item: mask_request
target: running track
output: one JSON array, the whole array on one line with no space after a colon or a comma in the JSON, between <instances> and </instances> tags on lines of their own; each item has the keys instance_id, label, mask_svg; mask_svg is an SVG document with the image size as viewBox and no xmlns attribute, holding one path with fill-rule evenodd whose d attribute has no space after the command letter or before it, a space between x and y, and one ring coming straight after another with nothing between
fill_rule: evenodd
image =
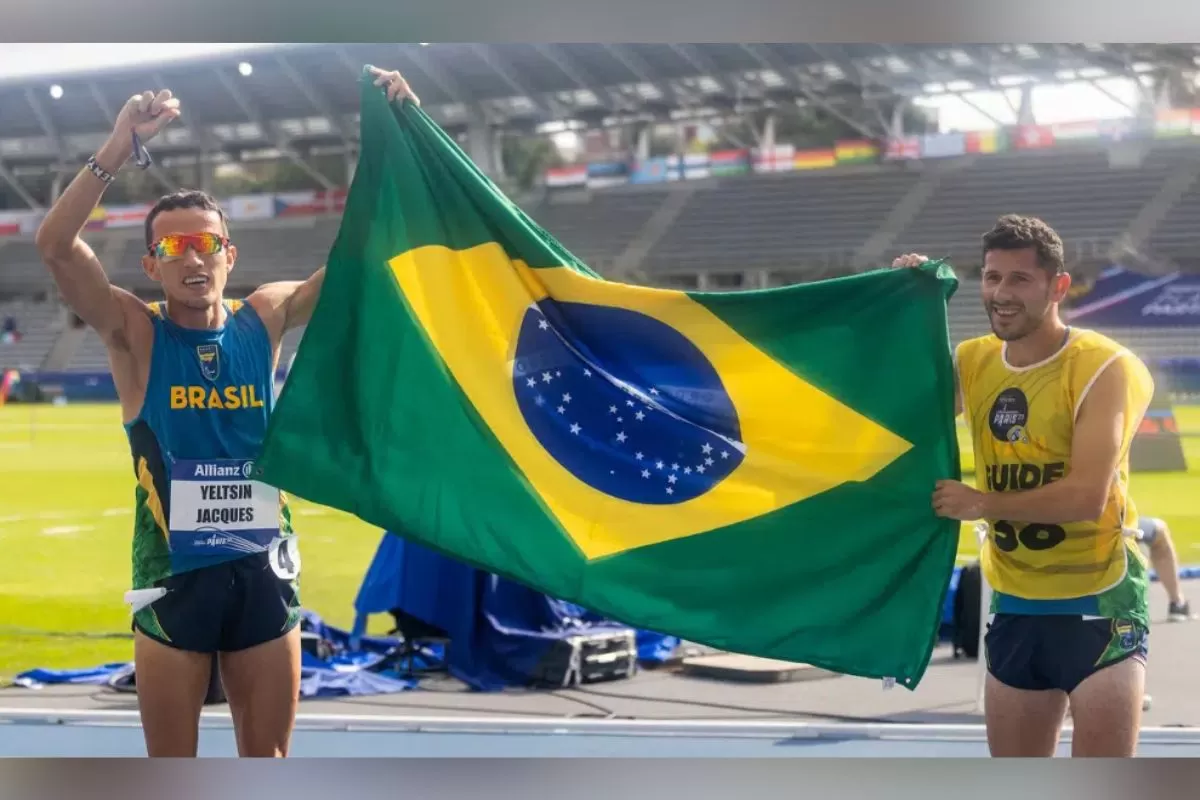
<instances>
[{"instance_id":1,"label":"running track","mask_svg":"<svg viewBox=\"0 0 1200 800\"><path fill-rule=\"evenodd\" d=\"M300 718L291 753L294 757L529 758L631 758L984 757L988 756L981 725L880 725L710 721L566 721L486 718L460 719L405 717L375 718L309 714ZM135 717L126 712L74 712L0 709L0 757L144 757L143 738ZM1139 752L1140 757L1200 758L1200 730L1177 728L1145 728ZM227 715L207 715L201 736L200 755L207 757L236 756ZM1069 729L1059 755L1069 755Z\"/></svg>"}]
</instances>

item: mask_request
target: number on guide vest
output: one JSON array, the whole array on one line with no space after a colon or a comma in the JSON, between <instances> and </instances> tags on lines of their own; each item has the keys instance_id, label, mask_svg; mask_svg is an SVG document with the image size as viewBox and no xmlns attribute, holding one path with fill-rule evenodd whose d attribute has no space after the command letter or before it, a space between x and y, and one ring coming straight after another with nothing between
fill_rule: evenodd
<instances>
[{"instance_id":1,"label":"number on guide vest","mask_svg":"<svg viewBox=\"0 0 1200 800\"><path fill-rule=\"evenodd\" d=\"M1000 520L993 524L995 546L1002 551L1012 553L1020 546L1032 551L1042 551L1051 549L1062 543L1067 537L1066 531L1061 526L1035 523L1018 528L1011 522Z\"/></svg>"}]
</instances>

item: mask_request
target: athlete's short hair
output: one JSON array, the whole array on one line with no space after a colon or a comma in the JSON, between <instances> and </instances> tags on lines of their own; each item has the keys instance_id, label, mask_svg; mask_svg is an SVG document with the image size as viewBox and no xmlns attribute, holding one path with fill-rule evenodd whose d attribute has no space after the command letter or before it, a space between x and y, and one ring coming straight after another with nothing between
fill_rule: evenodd
<instances>
[{"instance_id":1,"label":"athlete's short hair","mask_svg":"<svg viewBox=\"0 0 1200 800\"><path fill-rule=\"evenodd\" d=\"M1053 276L1065 271L1064 247L1061 238L1052 227L1039 218L1011 214L1000 217L992 229L982 236L982 251L984 258L989 251L997 250L1008 251L1035 249L1039 266Z\"/></svg>"},{"instance_id":2,"label":"athlete's short hair","mask_svg":"<svg viewBox=\"0 0 1200 800\"><path fill-rule=\"evenodd\" d=\"M147 214L144 225L144 235L147 248L153 243L152 228L155 219L161 212L182 209L196 209L216 212L219 216L223 227L228 231L228 224L226 216L219 204L211 195L203 191L190 189L177 191L161 197L154 205Z\"/></svg>"}]
</instances>

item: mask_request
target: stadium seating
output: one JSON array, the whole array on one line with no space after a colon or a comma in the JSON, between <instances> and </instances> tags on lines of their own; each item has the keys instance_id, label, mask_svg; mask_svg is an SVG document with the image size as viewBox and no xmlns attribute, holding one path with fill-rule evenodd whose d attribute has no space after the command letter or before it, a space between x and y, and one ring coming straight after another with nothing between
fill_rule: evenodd
<instances>
[{"instance_id":1,"label":"stadium seating","mask_svg":"<svg viewBox=\"0 0 1200 800\"><path fill-rule=\"evenodd\" d=\"M103 343L94 330L89 329L79 348L73 355L68 365L67 369L87 372L94 371L99 372L109 370L106 352Z\"/></svg>"},{"instance_id":2,"label":"stadium seating","mask_svg":"<svg viewBox=\"0 0 1200 800\"><path fill-rule=\"evenodd\" d=\"M1147 249L1151 254L1167 256L1180 265L1193 270L1200 266L1200 181L1198 181L1167 214L1150 236L1146 243ZM1200 153L1193 152L1191 158L1200 160Z\"/></svg>"},{"instance_id":3,"label":"stadium seating","mask_svg":"<svg viewBox=\"0 0 1200 800\"><path fill-rule=\"evenodd\" d=\"M955 343L984 334L989 330L989 324L980 299L980 285L978 280L965 279L960 283L960 287L948 305L948 317L951 339Z\"/></svg>"},{"instance_id":4,"label":"stadium seating","mask_svg":"<svg viewBox=\"0 0 1200 800\"><path fill-rule=\"evenodd\" d=\"M604 273L612 269L673 192L688 191L670 225L650 246L639 266L649 281L688 272L736 273L747 269L796 274L831 264L830 254L848 259L879 230L923 173L888 163L830 170L761 175L556 194L525 207L530 216L588 264ZM979 263L979 236L1000 214L1015 211L1043 216L1063 234L1076 260L1104 262L1108 246L1122 234L1169 177L1200 156L1200 147L1189 140L1156 142L1136 167L1113 166L1104 147L1084 144L1034 152L1011 152L978 157L945 171L931 197L887 246L887 254L914 251L950 258L962 276L969 276ZM303 279L324 261L339 229L338 216L324 215L234 223L232 234L241 254L229 288L234 297L268 280ZM1150 233L1143 250L1186 266L1195 265L1200 247L1200 185L1197 181ZM144 246L140 227L94 232L87 235L115 283L140 292L157 293L157 287L140 269ZM38 296L53 292L53 285L28 235L0 240L0 296ZM54 339L49 326L55 307L44 304L21 312L25 341L7 348L2 363L39 364ZM1194 334L1182 329L1147 333L1135 330L1115 332L1138 352L1152 358L1197 354ZM950 306L950 327L955 341L987 331L987 322L978 302L978 285L967 280ZM98 338L90 332L69 365L75 369L106 369L106 359ZM300 335L293 333L285 343L280 365L286 364Z\"/></svg>"},{"instance_id":5,"label":"stadium seating","mask_svg":"<svg viewBox=\"0 0 1200 800\"><path fill-rule=\"evenodd\" d=\"M272 281L305 279L326 262L336 237L340 221L336 216L278 220L273 224L251 227L244 223L235 231L239 254L236 281L231 276L231 282L238 286L249 287Z\"/></svg>"},{"instance_id":6,"label":"stadium seating","mask_svg":"<svg viewBox=\"0 0 1200 800\"><path fill-rule=\"evenodd\" d=\"M660 186L641 190L635 189L600 191L578 200L562 197L556 202L543 202L526 208L526 213L564 245L571 252L595 270L602 272L610 270L626 247L638 234L663 201L665 193Z\"/></svg>"},{"instance_id":7,"label":"stadium seating","mask_svg":"<svg viewBox=\"0 0 1200 800\"><path fill-rule=\"evenodd\" d=\"M1004 213L1019 213L1042 217L1062 235L1070 253L1077 255L1082 247L1091 244L1091 252L1098 256L1126 229L1143 206L1155 195L1169 175L1186 159L1196 159L1200 150L1189 148L1159 148L1152 151L1138 169L1110 168L1107 153L1099 148L1047 150L1030 153L1012 152L982 157L965 170L947 175L932 198L894 243L893 250L943 256L962 266L979 264L980 236Z\"/></svg>"},{"instance_id":8,"label":"stadium seating","mask_svg":"<svg viewBox=\"0 0 1200 800\"><path fill-rule=\"evenodd\" d=\"M28 296L36 295L53 290L53 284L32 241L12 240L0 243L0 293L5 295Z\"/></svg>"},{"instance_id":9,"label":"stadium seating","mask_svg":"<svg viewBox=\"0 0 1200 800\"><path fill-rule=\"evenodd\" d=\"M868 171L777 174L717 181L697 191L686 204L675 223L651 250L644 266L649 274L686 271L794 268L819 253L842 253L850 257L877 230L890 212L919 179L920 174L885 165Z\"/></svg>"},{"instance_id":10,"label":"stadium seating","mask_svg":"<svg viewBox=\"0 0 1200 800\"><path fill-rule=\"evenodd\" d=\"M1200 355L1195 329L1183 328L1148 329L1120 328L1104 331L1144 358L1155 359ZM966 339L986 334L990 329L987 317L981 304L979 281L965 278L947 308L951 342L956 344ZM107 370L107 363L102 344L94 332L89 331L84 343L70 364L70 368L76 370ZM283 369L289 364L303 334L303 328L288 333L282 344L279 365Z\"/></svg>"},{"instance_id":11,"label":"stadium seating","mask_svg":"<svg viewBox=\"0 0 1200 800\"><path fill-rule=\"evenodd\" d=\"M0 304L0 322L10 317L16 319L21 337L19 341L11 343L0 343L0 369L37 370L59 333L64 316L56 303L19 300L11 300Z\"/></svg>"},{"instance_id":12,"label":"stadium seating","mask_svg":"<svg viewBox=\"0 0 1200 800\"><path fill-rule=\"evenodd\" d=\"M656 275L769 269L794 274L817 265L847 262L873 236L923 175L898 164L878 165L661 184L559 194L525 207L531 216L590 266L609 272L672 191L690 191L676 218L637 266L653 280ZM1072 261L1105 259L1108 249L1173 173L1200 157L1200 145L1187 141L1155 143L1140 166L1113 167L1103 146L1075 145L1040 151L990 154L944 172L933 195L888 245L888 252L916 251L950 258L958 267L969 268L978 264L980 235L1001 214L1015 211L1043 216L1063 234ZM338 217L327 215L235 223L233 234L243 256L233 282L247 287L267 280L303 278L323 261L337 233ZM1200 182L1196 183L1152 231L1146 244L1149 253L1190 265L1200 248ZM154 289L138 265L144 249L139 227L89 234L89 238L117 283L138 289ZM33 293L53 288L30 240L16 236L0 244L0 292Z\"/></svg>"}]
</instances>

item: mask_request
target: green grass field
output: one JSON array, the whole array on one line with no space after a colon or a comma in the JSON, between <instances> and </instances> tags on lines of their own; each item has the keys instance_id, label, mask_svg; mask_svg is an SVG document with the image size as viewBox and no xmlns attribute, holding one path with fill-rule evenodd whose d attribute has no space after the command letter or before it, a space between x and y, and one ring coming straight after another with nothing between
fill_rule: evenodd
<instances>
[{"instance_id":1,"label":"green grass field","mask_svg":"<svg viewBox=\"0 0 1200 800\"><path fill-rule=\"evenodd\" d=\"M129 544L133 487L128 450L116 405L35 406L11 404L0 409L0 543L6 555L0 562L0 678L7 678L32 667L74 668L130 659L129 613L121 598L129 586ZM303 555L302 594L305 605L336 625L349 626L353 617L352 602L382 533L347 514L298 501L295 505ZM1173 529L1182 563L1200 562L1200 506L1194 493L1200 489L1200 406L1175 410L1192 470L1187 474L1134 475L1135 499L1143 512L1166 518ZM965 527L960 546L962 558L972 557L977 549L973 534ZM969 441L961 439L969 459Z\"/></svg>"}]
</instances>

